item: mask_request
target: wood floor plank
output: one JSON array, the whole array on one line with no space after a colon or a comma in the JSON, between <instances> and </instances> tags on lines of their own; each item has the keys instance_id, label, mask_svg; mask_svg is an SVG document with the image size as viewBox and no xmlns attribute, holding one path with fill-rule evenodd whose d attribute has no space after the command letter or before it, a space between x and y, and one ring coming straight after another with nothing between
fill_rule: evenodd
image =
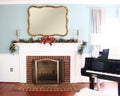
<instances>
[{"instance_id":1,"label":"wood floor plank","mask_svg":"<svg viewBox=\"0 0 120 96\"><path fill-rule=\"evenodd\" d=\"M14 90L14 89L16 85L17 84L19 83L0 83L0 96L75 96L76 92L46 92L32 91L27 92L19 91ZM113 96L113 94L110 93L114 93L114 95L115 96L117 96L117 83L115 82L110 82L108 83L102 83L101 86L101 90L99 91L103 92L107 92L111 94L111 96ZM81 89L87 87L85 86L89 86L88 83L80 83L77 85L81 87L78 87Z\"/></svg>"}]
</instances>

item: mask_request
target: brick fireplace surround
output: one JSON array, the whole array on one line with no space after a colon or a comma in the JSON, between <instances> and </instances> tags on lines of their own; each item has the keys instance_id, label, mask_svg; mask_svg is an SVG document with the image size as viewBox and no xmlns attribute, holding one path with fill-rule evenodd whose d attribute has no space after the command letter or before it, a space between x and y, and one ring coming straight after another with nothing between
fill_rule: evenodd
<instances>
[{"instance_id":1,"label":"brick fireplace surround","mask_svg":"<svg viewBox=\"0 0 120 96\"><path fill-rule=\"evenodd\" d=\"M64 82L70 82L70 56L27 56L26 60L27 58L26 62L27 60L27 67L26 65L27 69L27 83L32 83L32 60L36 60L47 59L60 60L62 60L64 63L64 71L63 69L64 73Z\"/></svg>"},{"instance_id":2,"label":"brick fireplace surround","mask_svg":"<svg viewBox=\"0 0 120 96\"><path fill-rule=\"evenodd\" d=\"M63 58L64 62L65 62L64 67L65 70L64 77L65 75L64 80L66 82L78 82L78 80L80 76L80 60L79 58L78 60L78 55L77 50L79 43L53 43L53 45L51 46L48 44L31 43L16 43L16 46L20 47L19 48L19 82L24 82L22 83L28 82L32 83L32 68L31 63L32 59L37 59L45 57L52 59ZM77 61L79 60L79 62Z\"/></svg>"}]
</instances>

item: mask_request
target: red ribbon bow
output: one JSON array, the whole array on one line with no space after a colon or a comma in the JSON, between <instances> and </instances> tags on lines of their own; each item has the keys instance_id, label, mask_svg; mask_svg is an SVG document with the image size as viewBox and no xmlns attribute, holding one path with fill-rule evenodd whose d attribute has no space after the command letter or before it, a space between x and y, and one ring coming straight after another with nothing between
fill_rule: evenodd
<instances>
[{"instance_id":1,"label":"red ribbon bow","mask_svg":"<svg viewBox=\"0 0 120 96\"><path fill-rule=\"evenodd\" d=\"M55 38L49 36L45 36L40 39L40 43L44 42L42 43L44 44L49 43L51 46L53 41L54 43Z\"/></svg>"}]
</instances>

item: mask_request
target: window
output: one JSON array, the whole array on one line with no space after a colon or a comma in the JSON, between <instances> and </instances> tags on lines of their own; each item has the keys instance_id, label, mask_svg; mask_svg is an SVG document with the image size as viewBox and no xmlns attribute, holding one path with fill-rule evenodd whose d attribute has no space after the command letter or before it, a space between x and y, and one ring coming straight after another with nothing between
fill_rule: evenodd
<instances>
[{"instance_id":1,"label":"window","mask_svg":"<svg viewBox=\"0 0 120 96\"><path fill-rule=\"evenodd\" d=\"M101 37L102 41L102 46L106 47L115 46L119 43L117 42L120 41L120 35L119 37L120 29L120 22L119 18L109 18L105 20L107 21L103 24L102 29L102 39Z\"/></svg>"}]
</instances>

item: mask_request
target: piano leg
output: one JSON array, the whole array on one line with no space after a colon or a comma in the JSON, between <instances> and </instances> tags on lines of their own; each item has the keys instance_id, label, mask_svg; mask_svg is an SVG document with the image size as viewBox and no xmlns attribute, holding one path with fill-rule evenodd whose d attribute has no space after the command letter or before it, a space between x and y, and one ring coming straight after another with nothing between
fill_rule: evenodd
<instances>
[{"instance_id":1,"label":"piano leg","mask_svg":"<svg viewBox=\"0 0 120 96\"><path fill-rule=\"evenodd\" d=\"M89 77L90 86L89 84L90 89L94 89L94 84L95 78L91 77Z\"/></svg>"},{"instance_id":2,"label":"piano leg","mask_svg":"<svg viewBox=\"0 0 120 96\"><path fill-rule=\"evenodd\" d=\"M118 82L118 96L120 96L120 82Z\"/></svg>"},{"instance_id":3,"label":"piano leg","mask_svg":"<svg viewBox=\"0 0 120 96\"><path fill-rule=\"evenodd\" d=\"M100 89L100 80L101 79L97 78L97 91L101 90Z\"/></svg>"}]
</instances>

